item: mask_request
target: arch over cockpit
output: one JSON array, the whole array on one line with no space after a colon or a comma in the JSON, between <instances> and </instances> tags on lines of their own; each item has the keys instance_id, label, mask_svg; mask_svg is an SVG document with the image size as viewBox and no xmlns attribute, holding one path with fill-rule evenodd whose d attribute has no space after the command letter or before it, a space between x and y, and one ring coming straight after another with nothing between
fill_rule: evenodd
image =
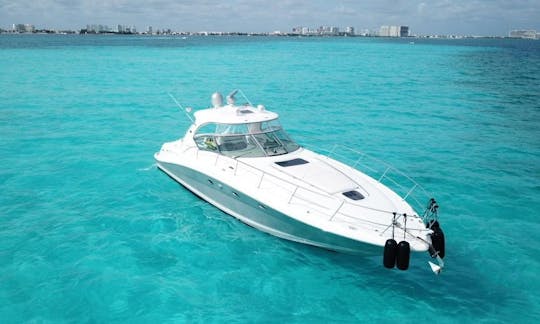
<instances>
[{"instance_id":1,"label":"arch over cockpit","mask_svg":"<svg viewBox=\"0 0 540 324\"><path fill-rule=\"evenodd\" d=\"M300 146L293 141L286 133L281 126L277 119L268 121L252 122L240 124L233 124L209 122L198 127L193 138L199 149L214 152L235 158L240 157L262 157L286 154L297 150Z\"/></svg>"}]
</instances>

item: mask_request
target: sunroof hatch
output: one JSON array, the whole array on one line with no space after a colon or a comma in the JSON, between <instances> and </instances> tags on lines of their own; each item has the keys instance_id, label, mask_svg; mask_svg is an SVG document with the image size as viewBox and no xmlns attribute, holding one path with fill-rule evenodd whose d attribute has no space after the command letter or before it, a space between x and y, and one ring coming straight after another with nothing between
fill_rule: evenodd
<instances>
[{"instance_id":1,"label":"sunroof hatch","mask_svg":"<svg viewBox=\"0 0 540 324\"><path fill-rule=\"evenodd\" d=\"M309 163L309 162L303 159L299 158L295 158L295 159L285 161L275 162L278 165L282 167L288 167L292 166L301 165Z\"/></svg>"},{"instance_id":2,"label":"sunroof hatch","mask_svg":"<svg viewBox=\"0 0 540 324\"><path fill-rule=\"evenodd\" d=\"M365 198L362 194L355 190L350 190L352 191L343 192L342 194L348 198L356 201L361 200Z\"/></svg>"}]
</instances>

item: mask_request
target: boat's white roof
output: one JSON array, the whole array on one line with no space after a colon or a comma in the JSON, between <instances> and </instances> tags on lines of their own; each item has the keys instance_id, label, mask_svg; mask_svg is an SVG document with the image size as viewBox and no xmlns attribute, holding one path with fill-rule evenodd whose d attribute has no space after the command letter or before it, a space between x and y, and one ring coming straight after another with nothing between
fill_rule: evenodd
<instances>
[{"instance_id":1,"label":"boat's white roof","mask_svg":"<svg viewBox=\"0 0 540 324\"><path fill-rule=\"evenodd\" d=\"M199 110L194 113L195 119L195 123L198 125L209 123L236 124L253 123L273 120L279 117L277 113L271 112L264 109L258 108L251 106L243 106L227 105L221 107Z\"/></svg>"}]
</instances>

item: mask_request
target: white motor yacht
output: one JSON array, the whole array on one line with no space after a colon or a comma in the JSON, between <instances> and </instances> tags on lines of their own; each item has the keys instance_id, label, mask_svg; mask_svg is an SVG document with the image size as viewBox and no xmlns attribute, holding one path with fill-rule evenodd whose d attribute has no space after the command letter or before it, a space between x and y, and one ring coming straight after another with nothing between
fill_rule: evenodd
<instances>
[{"instance_id":1,"label":"white motor yacht","mask_svg":"<svg viewBox=\"0 0 540 324\"><path fill-rule=\"evenodd\" d=\"M438 274L444 265L444 235L439 225L437 211L438 206L434 199L426 199L425 204L416 204L415 194L422 191L420 186L400 172L396 174L413 184L401 196L389 187L404 188L389 175L398 171L376 160L377 167L384 166L384 171L376 178L369 175L371 168L362 169L364 155L351 166L328 155L320 154L299 145L290 138L280 125L277 113L266 110L262 105L255 106L250 103L238 105L234 102L236 91L228 96L226 105L221 95L216 92L212 97L212 107L194 112L191 125L182 139L163 144L161 150L155 154L158 167L173 179L198 196L226 213L251 226L278 237L335 251L358 254L382 255L384 267L404 270L409 267L410 252L428 252L438 263L429 262L432 270ZM336 155L349 149L339 146L331 152Z\"/></svg>"}]
</instances>

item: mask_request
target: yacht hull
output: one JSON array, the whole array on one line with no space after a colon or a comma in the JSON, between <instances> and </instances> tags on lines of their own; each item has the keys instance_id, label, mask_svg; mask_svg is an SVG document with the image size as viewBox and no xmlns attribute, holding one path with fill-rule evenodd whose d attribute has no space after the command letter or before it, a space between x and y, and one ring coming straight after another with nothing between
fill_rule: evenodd
<instances>
[{"instance_id":1,"label":"yacht hull","mask_svg":"<svg viewBox=\"0 0 540 324\"><path fill-rule=\"evenodd\" d=\"M244 193L207 175L190 168L176 164L162 162L158 162L158 167L169 176L201 198L228 214L249 225L262 231L281 238L344 253L368 255L381 255L384 248L327 232L294 219L256 200Z\"/></svg>"}]
</instances>

